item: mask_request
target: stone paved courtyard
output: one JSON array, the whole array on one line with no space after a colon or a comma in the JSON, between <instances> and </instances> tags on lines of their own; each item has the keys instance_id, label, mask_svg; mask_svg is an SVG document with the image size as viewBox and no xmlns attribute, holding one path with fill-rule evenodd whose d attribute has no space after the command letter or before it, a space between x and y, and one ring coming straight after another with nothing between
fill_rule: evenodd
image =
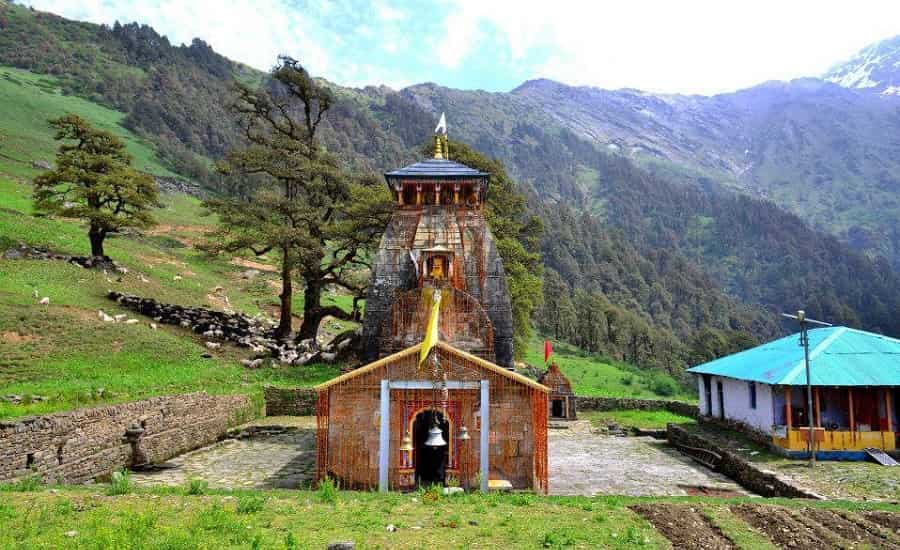
<instances>
[{"instance_id":1,"label":"stone paved courtyard","mask_svg":"<svg viewBox=\"0 0 900 550\"><path fill-rule=\"evenodd\" d=\"M568 429L551 429L549 433L550 490L552 494L583 495L606 494L633 495L687 495L690 487L746 494L741 488L727 478L702 467L659 441L646 437L618 437L595 433L586 420L568 424ZM135 472L132 479L138 484L183 486L191 479L203 479L213 488L295 488L312 480L315 466L315 419L308 417L270 417L254 422L253 426L278 425L293 428L284 433L257 436L245 439L230 439L185 454L168 461L167 468L150 472Z\"/></svg>"},{"instance_id":2,"label":"stone paved courtyard","mask_svg":"<svg viewBox=\"0 0 900 550\"><path fill-rule=\"evenodd\" d=\"M609 494L639 496L673 496L688 495L691 488L697 493L707 491L746 494L745 490L728 478L696 463L661 441L648 437L621 437L596 433L586 420L569 423L568 429L551 429L549 433L549 484L551 494L572 495Z\"/></svg>"},{"instance_id":3,"label":"stone paved courtyard","mask_svg":"<svg viewBox=\"0 0 900 550\"><path fill-rule=\"evenodd\" d=\"M285 433L259 436L245 439L230 439L184 454L168 461L164 469L147 472L135 472L132 477L134 482L144 485L173 485L184 486L190 479L203 479L213 488L290 488L295 489L313 478L315 466L315 418L303 417L269 417L250 424L254 426L278 425L290 428Z\"/></svg>"}]
</instances>

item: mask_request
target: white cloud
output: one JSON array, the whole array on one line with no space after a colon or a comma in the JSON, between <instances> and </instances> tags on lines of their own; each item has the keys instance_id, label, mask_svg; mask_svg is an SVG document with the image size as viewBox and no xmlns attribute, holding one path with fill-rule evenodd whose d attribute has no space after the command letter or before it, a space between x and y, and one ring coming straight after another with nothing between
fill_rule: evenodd
<instances>
[{"instance_id":1,"label":"white cloud","mask_svg":"<svg viewBox=\"0 0 900 550\"><path fill-rule=\"evenodd\" d=\"M225 56L264 70L274 65L278 54L285 53L300 59L316 74L326 74L331 70L333 62L328 52L327 36L313 36L309 30L316 27L303 13L290 7L283 0L256 0L252 2L224 2L213 0L196 0L189 2L177 0L162 0L157 2L101 0L76 1L68 0L28 0L35 8L97 23L111 24L117 20L123 23L134 21L152 26L160 33L166 35L173 44L188 43L195 37L200 37Z\"/></svg>"},{"instance_id":2,"label":"white cloud","mask_svg":"<svg viewBox=\"0 0 900 550\"><path fill-rule=\"evenodd\" d=\"M750 86L769 79L786 79L817 74L874 40L900 33L900 2L821 0L817 2L805 0L757 0L753 2L714 0L630 0L626 2L561 0L550 2L531 0L454 0L446 26L448 36L466 43L454 63L459 66L469 55L481 55L477 35L454 28L461 24L470 29L485 24L502 35L516 64L523 65L532 77L544 76L575 84L588 84L611 88L630 87L666 92L711 93ZM532 54L539 50L550 52L548 61L529 65Z\"/></svg>"},{"instance_id":3,"label":"white cloud","mask_svg":"<svg viewBox=\"0 0 900 550\"><path fill-rule=\"evenodd\" d=\"M70 17L104 23L138 21L152 26L178 44L199 36L224 55L264 70L270 67L281 52L299 58L312 72L343 84L388 84L396 87L413 80L476 87L516 86L515 79L541 77L610 88L631 87L660 92L713 93L751 86L765 80L817 75L870 42L900 33L900 2L824 0L625 0L434 0L430 3L414 0L198 0L25 0L38 8ZM474 61L493 68L494 75L472 76Z\"/></svg>"}]
</instances>

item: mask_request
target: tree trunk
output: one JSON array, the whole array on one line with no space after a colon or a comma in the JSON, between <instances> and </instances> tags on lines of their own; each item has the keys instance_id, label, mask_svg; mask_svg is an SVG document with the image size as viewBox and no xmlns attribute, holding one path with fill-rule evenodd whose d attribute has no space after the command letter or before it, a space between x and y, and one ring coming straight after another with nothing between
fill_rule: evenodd
<instances>
[{"instance_id":1,"label":"tree trunk","mask_svg":"<svg viewBox=\"0 0 900 550\"><path fill-rule=\"evenodd\" d=\"M292 330L292 296L293 292L292 287L292 260L289 248L283 248L282 267L281 271L282 283L282 291L280 295L280 317L279 324L276 330L276 338L283 340L289 338Z\"/></svg>"},{"instance_id":2,"label":"tree trunk","mask_svg":"<svg viewBox=\"0 0 900 550\"><path fill-rule=\"evenodd\" d=\"M297 339L300 340L316 338L319 324L326 314L321 307L321 297L322 289L318 281L306 280L307 285L304 294L304 310L303 321Z\"/></svg>"},{"instance_id":3,"label":"tree trunk","mask_svg":"<svg viewBox=\"0 0 900 550\"><path fill-rule=\"evenodd\" d=\"M94 257L105 257L103 245L105 237L105 232L99 227L93 224L92 224L89 230L89 236L91 247L91 255Z\"/></svg>"}]
</instances>

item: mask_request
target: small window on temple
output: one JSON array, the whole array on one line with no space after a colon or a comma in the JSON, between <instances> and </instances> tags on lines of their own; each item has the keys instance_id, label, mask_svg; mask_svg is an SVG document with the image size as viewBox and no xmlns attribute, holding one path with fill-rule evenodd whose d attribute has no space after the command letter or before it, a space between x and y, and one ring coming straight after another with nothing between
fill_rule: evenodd
<instances>
[{"instance_id":1,"label":"small window on temple","mask_svg":"<svg viewBox=\"0 0 900 550\"><path fill-rule=\"evenodd\" d=\"M750 409L757 409L757 396L755 382L751 381L748 384L750 404Z\"/></svg>"}]
</instances>

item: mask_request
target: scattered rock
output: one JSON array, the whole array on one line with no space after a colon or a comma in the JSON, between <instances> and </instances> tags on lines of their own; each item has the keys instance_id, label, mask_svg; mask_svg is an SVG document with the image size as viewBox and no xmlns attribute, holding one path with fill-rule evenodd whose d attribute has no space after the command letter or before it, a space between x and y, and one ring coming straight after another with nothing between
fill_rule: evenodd
<instances>
[{"instance_id":1,"label":"scattered rock","mask_svg":"<svg viewBox=\"0 0 900 550\"><path fill-rule=\"evenodd\" d=\"M211 342L206 342L205 344L208 349L213 350L219 349L221 347L221 343Z\"/></svg>"},{"instance_id":2,"label":"scattered rock","mask_svg":"<svg viewBox=\"0 0 900 550\"><path fill-rule=\"evenodd\" d=\"M21 241L17 246L9 249L3 252L3 258L10 260L19 260L23 259L34 260L56 260L68 262L86 268L97 268L107 270L126 270L121 273L127 272L127 269L105 256L100 257L80 256L76 256L52 252L46 248L29 246Z\"/></svg>"},{"instance_id":3,"label":"scattered rock","mask_svg":"<svg viewBox=\"0 0 900 550\"><path fill-rule=\"evenodd\" d=\"M127 314L117 314L113 316L115 322L121 322L127 319Z\"/></svg>"},{"instance_id":4,"label":"scattered rock","mask_svg":"<svg viewBox=\"0 0 900 550\"><path fill-rule=\"evenodd\" d=\"M137 319L131 318L133 319L130 319L126 320L124 324L132 325L134 324L138 324L140 321Z\"/></svg>"},{"instance_id":5,"label":"scattered rock","mask_svg":"<svg viewBox=\"0 0 900 550\"><path fill-rule=\"evenodd\" d=\"M48 161L40 159L32 160L32 167L36 169L45 170L52 170L52 165Z\"/></svg>"},{"instance_id":6,"label":"scattered rock","mask_svg":"<svg viewBox=\"0 0 900 550\"><path fill-rule=\"evenodd\" d=\"M156 330L158 329L158 325L155 323L151 322L150 324L149 322L149 326L152 330Z\"/></svg>"},{"instance_id":7,"label":"scattered rock","mask_svg":"<svg viewBox=\"0 0 900 550\"><path fill-rule=\"evenodd\" d=\"M252 359L254 360L246 359L241 360L241 364L245 366L246 368L250 369L254 369L259 368L262 364L264 360L263 358Z\"/></svg>"},{"instance_id":8,"label":"scattered rock","mask_svg":"<svg viewBox=\"0 0 900 550\"><path fill-rule=\"evenodd\" d=\"M64 533L65 536L71 538L77 536L77 531L73 530L71 530Z\"/></svg>"},{"instance_id":9,"label":"scattered rock","mask_svg":"<svg viewBox=\"0 0 900 550\"><path fill-rule=\"evenodd\" d=\"M188 307L162 303L150 298L143 298L110 290L106 296L123 307L151 318L156 323L180 326L202 336L208 341L217 340L230 342L240 347L249 348L259 355L265 355L275 358L276 363L296 365L300 365L320 359L320 351L314 340L309 339L298 342L278 340L275 336L275 323L262 316L252 317L244 314L224 312L200 307ZM261 361L252 365L241 362L249 368L257 368L262 365Z\"/></svg>"},{"instance_id":10,"label":"scattered rock","mask_svg":"<svg viewBox=\"0 0 900 550\"><path fill-rule=\"evenodd\" d=\"M173 281L178 281L182 280L182 276L180 275L174 275L173 277Z\"/></svg>"},{"instance_id":11,"label":"scattered rock","mask_svg":"<svg viewBox=\"0 0 900 550\"><path fill-rule=\"evenodd\" d=\"M355 545L353 542L345 541L343 542L334 542L327 545L327 550L355 550Z\"/></svg>"},{"instance_id":12,"label":"scattered rock","mask_svg":"<svg viewBox=\"0 0 900 550\"><path fill-rule=\"evenodd\" d=\"M100 310L98 312L98 317L101 321L106 322L114 322L115 320L113 317L107 314L104 311Z\"/></svg>"},{"instance_id":13,"label":"scattered rock","mask_svg":"<svg viewBox=\"0 0 900 550\"><path fill-rule=\"evenodd\" d=\"M390 524L386 527L386 531L389 532L395 532L397 529L395 525L394 524Z\"/></svg>"},{"instance_id":14,"label":"scattered rock","mask_svg":"<svg viewBox=\"0 0 900 550\"><path fill-rule=\"evenodd\" d=\"M256 269L249 269L244 271L240 274L241 278L248 280L252 280L262 272Z\"/></svg>"},{"instance_id":15,"label":"scattered rock","mask_svg":"<svg viewBox=\"0 0 900 550\"><path fill-rule=\"evenodd\" d=\"M49 305L50 301L49 297L44 296L39 302L40 305Z\"/></svg>"}]
</instances>

